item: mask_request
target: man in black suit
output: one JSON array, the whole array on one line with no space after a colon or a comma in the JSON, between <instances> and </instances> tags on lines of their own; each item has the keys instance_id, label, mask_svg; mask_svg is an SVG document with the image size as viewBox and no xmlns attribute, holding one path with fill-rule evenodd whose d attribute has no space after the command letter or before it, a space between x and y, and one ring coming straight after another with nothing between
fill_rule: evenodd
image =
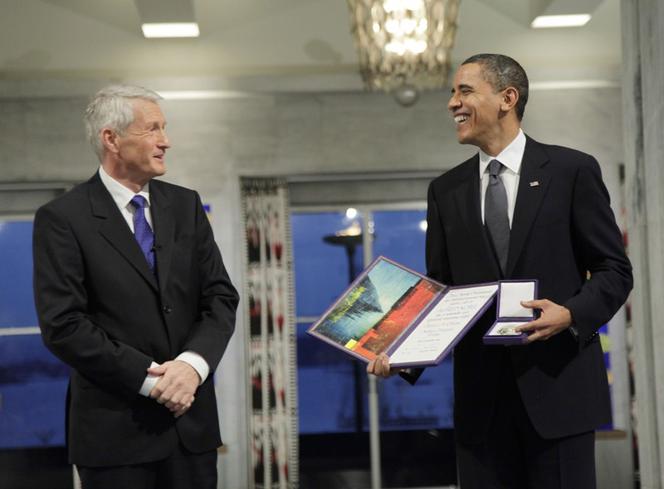
<instances>
[{"instance_id":1,"label":"man in black suit","mask_svg":"<svg viewBox=\"0 0 664 489\"><path fill-rule=\"evenodd\" d=\"M477 145L480 153L434 180L429 187L426 254L428 275L448 285L460 285L508 279L538 279L540 299L522 304L539 312L539 317L520 329L529 333L527 346L485 346L481 337L495 320L495 311L488 311L459 343L454 350L455 424L459 478L462 489L591 489L595 487L594 430L610 421L611 415L607 377L597 331L623 304L632 286L631 270L597 162L592 156L567 148L539 143L524 135L520 126L528 95L528 78L519 63L504 55L484 54L471 57L457 69L448 108L454 117L459 143ZM389 358L382 356L368 366L368 372L383 376L390 375ZM421 371L402 373L414 381Z\"/></svg>"},{"instance_id":2,"label":"man in black suit","mask_svg":"<svg viewBox=\"0 0 664 489\"><path fill-rule=\"evenodd\" d=\"M153 179L165 173L164 156L170 145L165 132L165 122L156 93L139 87L111 86L98 92L86 110L85 121L89 139L100 160L100 169L91 179L37 210L34 223L34 288L39 321L45 346L72 368L67 399L67 440L70 462L76 463L84 489L216 488L216 448L221 445L214 387L213 374L233 332L238 295L229 279L197 192Z\"/></svg>"}]
</instances>

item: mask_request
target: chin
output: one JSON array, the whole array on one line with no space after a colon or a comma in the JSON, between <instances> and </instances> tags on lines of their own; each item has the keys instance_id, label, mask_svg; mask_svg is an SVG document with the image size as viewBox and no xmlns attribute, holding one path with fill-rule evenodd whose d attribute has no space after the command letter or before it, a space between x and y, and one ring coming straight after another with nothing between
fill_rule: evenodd
<instances>
[{"instance_id":1,"label":"chin","mask_svg":"<svg viewBox=\"0 0 664 489\"><path fill-rule=\"evenodd\" d=\"M469 135L465 135L460 133L457 133L457 138L459 143L462 144L472 144L472 139Z\"/></svg>"},{"instance_id":2,"label":"chin","mask_svg":"<svg viewBox=\"0 0 664 489\"><path fill-rule=\"evenodd\" d=\"M464 144L477 145L477 141L473 134L468 132L457 132L457 137L458 141L460 144Z\"/></svg>"},{"instance_id":3,"label":"chin","mask_svg":"<svg viewBox=\"0 0 664 489\"><path fill-rule=\"evenodd\" d=\"M157 165L153 165L153 176L161 176L165 174L167 170L165 164L161 163Z\"/></svg>"}]
</instances>

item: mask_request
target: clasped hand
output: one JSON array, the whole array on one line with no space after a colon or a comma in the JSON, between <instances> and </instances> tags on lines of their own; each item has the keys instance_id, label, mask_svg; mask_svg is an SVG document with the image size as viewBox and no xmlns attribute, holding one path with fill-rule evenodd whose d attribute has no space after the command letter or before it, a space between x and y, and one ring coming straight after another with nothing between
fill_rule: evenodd
<instances>
[{"instance_id":1,"label":"clasped hand","mask_svg":"<svg viewBox=\"0 0 664 489\"><path fill-rule=\"evenodd\" d=\"M156 384L150 392L149 397L168 408L176 418L182 416L191 406L195 399L194 395L200 383L200 377L194 368L189 364L183 361L176 360L166 362L156 367L152 367L147 370L149 374L160 377Z\"/></svg>"}]
</instances>

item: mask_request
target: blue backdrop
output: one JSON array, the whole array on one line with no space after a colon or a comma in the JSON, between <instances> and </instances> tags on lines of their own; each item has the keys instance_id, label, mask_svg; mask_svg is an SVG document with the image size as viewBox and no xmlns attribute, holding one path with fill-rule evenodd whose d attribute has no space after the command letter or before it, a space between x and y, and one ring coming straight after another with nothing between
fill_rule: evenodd
<instances>
[{"instance_id":1,"label":"blue backdrop","mask_svg":"<svg viewBox=\"0 0 664 489\"><path fill-rule=\"evenodd\" d=\"M44 347L39 334L2 334L0 338L0 448L59 446L64 445L64 411L68 369ZM38 326L32 295L32 221L0 221L0 311L0 328L6 333L11 328L28 328Z\"/></svg>"}]
</instances>

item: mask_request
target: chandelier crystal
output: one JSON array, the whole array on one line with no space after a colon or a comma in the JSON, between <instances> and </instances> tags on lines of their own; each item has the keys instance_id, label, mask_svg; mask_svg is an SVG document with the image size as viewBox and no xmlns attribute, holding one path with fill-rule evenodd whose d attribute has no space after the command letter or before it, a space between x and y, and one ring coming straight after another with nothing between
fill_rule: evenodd
<instances>
[{"instance_id":1,"label":"chandelier crystal","mask_svg":"<svg viewBox=\"0 0 664 489\"><path fill-rule=\"evenodd\" d=\"M354 36L359 55L361 75L368 89L392 92L398 91L406 87L411 90L443 88L446 84L450 68L450 58L456 32L459 0L348 0L351 17L351 31Z\"/></svg>"}]
</instances>

